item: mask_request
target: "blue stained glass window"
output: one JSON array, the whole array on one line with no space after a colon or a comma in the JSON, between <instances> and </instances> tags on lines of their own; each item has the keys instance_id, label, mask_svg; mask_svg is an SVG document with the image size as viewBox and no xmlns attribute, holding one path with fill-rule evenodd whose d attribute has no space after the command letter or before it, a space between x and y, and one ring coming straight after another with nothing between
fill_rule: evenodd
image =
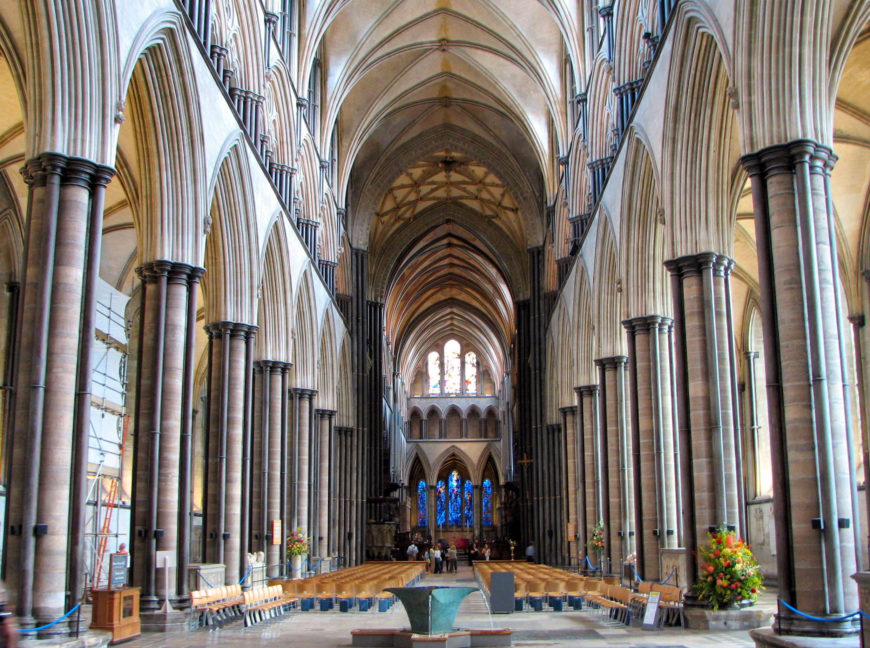
<instances>
[{"instance_id":1,"label":"blue stained glass window","mask_svg":"<svg viewBox=\"0 0 870 648\"><path fill-rule=\"evenodd\" d=\"M464 486L464 507L463 524L469 527L473 526L473 486L471 480L466 480Z\"/></svg>"},{"instance_id":2,"label":"blue stained glass window","mask_svg":"<svg viewBox=\"0 0 870 648\"><path fill-rule=\"evenodd\" d=\"M462 505L461 480L457 471L453 471L449 477L449 494L448 517L448 524L458 526L462 524Z\"/></svg>"},{"instance_id":3,"label":"blue stained glass window","mask_svg":"<svg viewBox=\"0 0 870 648\"><path fill-rule=\"evenodd\" d=\"M444 480L439 480L436 485L436 519L438 527L446 525L446 514L447 510L446 493L446 486Z\"/></svg>"},{"instance_id":4,"label":"blue stained glass window","mask_svg":"<svg viewBox=\"0 0 870 648\"><path fill-rule=\"evenodd\" d=\"M482 491L481 495L482 499L482 526L493 526L492 501L492 491L493 489L491 480L487 478L482 481Z\"/></svg>"},{"instance_id":5,"label":"blue stained glass window","mask_svg":"<svg viewBox=\"0 0 870 648\"><path fill-rule=\"evenodd\" d=\"M418 526L427 526L427 485L425 481L421 480L418 484L417 491L417 500Z\"/></svg>"}]
</instances>

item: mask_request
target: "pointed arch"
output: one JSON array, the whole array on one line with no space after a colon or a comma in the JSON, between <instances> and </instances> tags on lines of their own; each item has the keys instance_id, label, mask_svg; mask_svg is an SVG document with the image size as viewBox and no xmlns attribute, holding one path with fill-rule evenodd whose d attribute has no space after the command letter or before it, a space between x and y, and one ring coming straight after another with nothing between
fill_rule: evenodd
<instances>
[{"instance_id":1,"label":"pointed arch","mask_svg":"<svg viewBox=\"0 0 870 648\"><path fill-rule=\"evenodd\" d=\"M207 271L202 282L202 288L205 299L206 321L210 322L223 320L251 324L256 323L256 298L259 282L259 259L255 218L250 218L255 212L252 194L250 172L241 142L235 139L223 159L215 179L211 212L212 226L206 242L205 265Z\"/></svg>"},{"instance_id":2,"label":"pointed arch","mask_svg":"<svg viewBox=\"0 0 870 648\"><path fill-rule=\"evenodd\" d=\"M667 272L664 267L666 243L664 212L661 203L656 173L647 147L636 131L632 130L627 135L628 139L622 201L623 211L621 234L623 240L620 246L625 252L622 256L624 266L621 276L625 277L625 312L621 314L624 319L653 314L670 315L672 303L670 297Z\"/></svg>"},{"instance_id":3,"label":"pointed arch","mask_svg":"<svg viewBox=\"0 0 870 648\"><path fill-rule=\"evenodd\" d=\"M278 57L273 63L266 76L264 95L263 131L269 138L269 146L272 151L272 161L290 165L295 158L297 147L295 123L296 111L288 108L295 105L295 95L289 80L290 72L283 58Z\"/></svg>"},{"instance_id":4,"label":"pointed arch","mask_svg":"<svg viewBox=\"0 0 870 648\"><path fill-rule=\"evenodd\" d=\"M621 325L621 285L618 275L618 265L615 242L612 233L609 220L604 213L600 211L596 255L595 309L597 320L597 351L596 358L612 356L621 353L625 343Z\"/></svg>"},{"instance_id":5,"label":"pointed arch","mask_svg":"<svg viewBox=\"0 0 870 648\"><path fill-rule=\"evenodd\" d=\"M139 170L134 183L125 183L126 187L135 186L137 191L128 192L133 200L138 195L138 204L131 206L137 235L140 263L158 259L170 259L196 265L203 264L204 220L207 206L205 155L203 147L201 116L196 108L200 102L196 79L186 37L186 28L179 13L174 12L156 12L143 25L135 37L121 76L130 123L135 135L134 168Z\"/></svg>"},{"instance_id":6,"label":"pointed arch","mask_svg":"<svg viewBox=\"0 0 870 648\"><path fill-rule=\"evenodd\" d=\"M576 351L573 380L573 386L595 383L595 351L597 347L597 334L592 315L593 311L592 292L589 277L582 263L576 263L576 286L573 328L574 334L574 340L572 346Z\"/></svg>"},{"instance_id":7,"label":"pointed arch","mask_svg":"<svg viewBox=\"0 0 870 648\"><path fill-rule=\"evenodd\" d=\"M704 15L687 7L697 3L688 2L678 4L676 22L672 30L674 55L669 72L671 86L681 90L668 105L664 120L663 177L670 180L663 197L670 223L669 231L671 235L669 256L673 258L710 250L730 255L733 243L733 211L731 206L734 169L739 167L735 111L728 96L730 84L727 65L714 34L716 30L704 21Z\"/></svg>"},{"instance_id":8,"label":"pointed arch","mask_svg":"<svg viewBox=\"0 0 870 648\"><path fill-rule=\"evenodd\" d=\"M327 312L321 330L317 370L317 378L318 400L321 408L335 409L337 402L336 395L338 382L336 348L334 325L331 315Z\"/></svg>"},{"instance_id":9,"label":"pointed arch","mask_svg":"<svg viewBox=\"0 0 870 648\"><path fill-rule=\"evenodd\" d=\"M614 100L612 91L613 81L610 63L602 49L596 58L587 91L588 101L588 149L589 161L593 161L608 157L613 155L610 145L613 141L612 131L615 125L616 117L613 112Z\"/></svg>"},{"instance_id":10,"label":"pointed arch","mask_svg":"<svg viewBox=\"0 0 870 648\"><path fill-rule=\"evenodd\" d=\"M258 301L258 322L260 327L256 340L258 358L289 362L291 357L290 342L291 335L290 326L292 320L290 307L292 291L292 278L290 274L288 259L290 255L285 222L280 216L274 220L268 236L262 261L260 297Z\"/></svg>"},{"instance_id":11,"label":"pointed arch","mask_svg":"<svg viewBox=\"0 0 870 648\"><path fill-rule=\"evenodd\" d=\"M316 383L317 374L314 360L318 357L317 315L316 304L312 282L310 265L303 273L296 291L296 296L292 351L294 360L296 386L313 388Z\"/></svg>"},{"instance_id":12,"label":"pointed arch","mask_svg":"<svg viewBox=\"0 0 870 648\"><path fill-rule=\"evenodd\" d=\"M337 387L337 405L336 424L346 427L352 427L354 423L354 395L352 385L353 374L351 361L350 338L346 334L341 341L341 349L339 353L339 377Z\"/></svg>"},{"instance_id":13,"label":"pointed arch","mask_svg":"<svg viewBox=\"0 0 870 648\"><path fill-rule=\"evenodd\" d=\"M476 463L461 447L455 444L452 444L441 452L437 456L431 463L432 470L430 483L434 483L448 474L455 468L459 469L460 475L464 478L473 478L472 471Z\"/></svg>"}]
</instances>

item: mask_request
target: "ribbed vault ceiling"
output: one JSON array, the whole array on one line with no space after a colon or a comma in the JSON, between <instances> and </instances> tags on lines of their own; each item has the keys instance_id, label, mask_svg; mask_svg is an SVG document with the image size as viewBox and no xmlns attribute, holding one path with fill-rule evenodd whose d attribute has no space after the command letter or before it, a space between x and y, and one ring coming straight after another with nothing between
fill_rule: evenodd
<instances>
[{"instance_id":1,"label":"ribbed vault ceiling","mask_svg":"<svg viewBox=\"0 0 870 648\"><path fill-rule=\"evenodd\" d=\"M513 303L528 293L526 249L544 244L543 205L552 202L558 180L556 161L569 142L566 112L564 65L567 50L576 51L575 17L556 0L537 2L529 0L356 0L322 4L309 23L322 48L326 104L321 141L339 125L337 195L346 196L350 245L369 250L370 294L386 303L386 332L407 381L433 341L451 334L476 347L497 381L504 369L514 328ZM313 60L313 49L302 60Z\"/></svg>"}]
</instances>

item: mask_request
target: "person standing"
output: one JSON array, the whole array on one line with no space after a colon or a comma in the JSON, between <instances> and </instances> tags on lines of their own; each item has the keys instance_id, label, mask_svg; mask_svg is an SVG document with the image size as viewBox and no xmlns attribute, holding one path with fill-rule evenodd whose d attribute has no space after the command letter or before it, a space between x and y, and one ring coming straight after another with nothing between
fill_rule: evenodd
<instances>
[{"instance_id":1,"label":"person standing","mask_svg":"<svg viewBox=\"0 0 870 648\"><path fill-rule=\"evenodd\" d=\"M530 541L530 542L525 551L526 555L526 561L531 563L535 563L535 552L534 541Z\"/></svg>"},{"instance_id":2,"label":"person standing","mask_svg":"<svg viewBox=\"0 0 870 648\"><path fill-rule=\"evenodd\" d=\"M434 563L434 573L436 574L443 573L442 557L442 553L438 545L435 545L432 552Z\"/></svg>"},{"instance_id":3,"label":"person standing","mask_svg":"<svg viewBox=\"0 0 870 648\"><path fill-rule=\"evenodd\" d=\"M447 555L448 572L456 573L458 568L457 559L458 558L457 551L455 544L451 544L448 550Z\"/></svg>"},{"instance_id":4,"label":"person standing","mask_svg":"<svg viewBox=\"0 0 870 648\"><path fill-rule=\"evenodd\" d=\"M489 561L490 559L491 552L490 548L488 544L485 544L483 550L483 554L484 560Z\"/></svg>"},{"instance_id":5,"label":"person standing","mask_svg":"<svg viewBox=\"0 0 870 648\"><path fill-rule=\"evenodd\" d=\"M416 561L419 552L418 548L415 543L412 542L407 549L408 561Z\"/></svg>"}]
</instances>

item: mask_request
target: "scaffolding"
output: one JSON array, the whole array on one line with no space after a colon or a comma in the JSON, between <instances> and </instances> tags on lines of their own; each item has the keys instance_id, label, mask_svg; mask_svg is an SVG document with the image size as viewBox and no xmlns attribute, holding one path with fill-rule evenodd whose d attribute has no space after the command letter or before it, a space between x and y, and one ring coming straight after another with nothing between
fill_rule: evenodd
<instances>
[{"instance_id":1,"label":"scaffolding","mask_svg":"<svg viewBox=\"0 0 870 648\"><path fill-rule=\"evenodd\" d=\"M96 308L97 317L93 363L88 459L88 486L85 498L86 513L85 534L86 541L85 580L92 589L104 588L108 583L107 553L115 551L129 533L129 508L123 501L124 487L122 482L124 457L129 431L129 418L126 405L127 377L127 340L125 312L129 298L102 282Z\"/></svg>"}]
</instances>

